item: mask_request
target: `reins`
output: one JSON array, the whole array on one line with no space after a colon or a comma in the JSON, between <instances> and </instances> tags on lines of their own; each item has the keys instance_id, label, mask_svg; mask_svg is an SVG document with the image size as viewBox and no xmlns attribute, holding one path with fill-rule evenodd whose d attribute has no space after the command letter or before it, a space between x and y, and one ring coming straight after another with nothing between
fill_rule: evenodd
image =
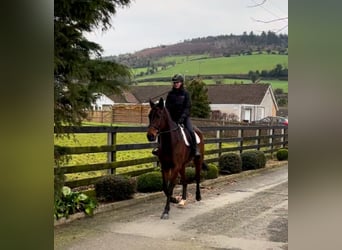
<instances>
[{"instance_id":1,"label":"reins","mask_svg":"<svg viewBox=\"0 0 342 250\"><path fill-rule=\"evenodd\" d=\"M166 131L162 131L158 132L158 136L160 134L169 133L173 131L174 131L178 130L180 126L178 124L177 127L174 128Z\"/></svg>"}]
</instances>

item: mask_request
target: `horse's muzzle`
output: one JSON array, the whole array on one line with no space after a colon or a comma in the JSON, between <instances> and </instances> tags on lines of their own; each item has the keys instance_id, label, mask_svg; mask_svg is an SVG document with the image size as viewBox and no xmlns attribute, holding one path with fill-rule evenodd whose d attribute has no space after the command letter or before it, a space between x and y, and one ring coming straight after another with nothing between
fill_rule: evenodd
<instances>
[{"instance_id":1,"label":"horse's muzzle","mask_svg":"<svg viewBox=\"0 0 342 250\"><path fill-rule=\"evenodd\" d=\"M150 141L151 142L156 140L156 139L155 135L151 134L152 133L147 133L147 137L148 141Z\"/></svg>"}]
</instances>

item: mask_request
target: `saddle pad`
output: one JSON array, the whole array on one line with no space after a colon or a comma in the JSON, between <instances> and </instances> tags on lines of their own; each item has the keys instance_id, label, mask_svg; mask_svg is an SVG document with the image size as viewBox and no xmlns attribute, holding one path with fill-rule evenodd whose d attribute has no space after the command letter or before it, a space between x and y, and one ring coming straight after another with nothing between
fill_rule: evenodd
<instances>
[{"instance_id":1,"label":"saddle pad","mask_svg":"<svg viewBox=\"0 0 342 250\"><path fill-rule=\"evenodd\" d=\"M183 127L179 127L181 128L181 132L185 143L187 146L190 146L189 142L184 131L184 128ZM196 143L198 144L200 143L200 139L196 132L195 133Z\"/></svg>"}]
</instances>

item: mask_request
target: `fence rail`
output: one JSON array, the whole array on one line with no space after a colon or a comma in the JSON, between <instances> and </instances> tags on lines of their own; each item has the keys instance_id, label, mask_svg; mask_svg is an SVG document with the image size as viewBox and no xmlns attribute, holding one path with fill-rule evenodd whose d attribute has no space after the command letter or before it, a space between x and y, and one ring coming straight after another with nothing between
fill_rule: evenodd
<instances>
[{"instance_id":1,"label":"fence rail","mask_svg":"<svg viewBox=\"0 0 342 250\"><path fill-rule=\"evenodd\" d=\"M64 127L63 131L66 133L78 134L82 133L91 134L107 134L107 145L93 146L66 147L55 145L55 151L61 152L65 155L72 155L92 153L107 153L107 162L68 166L54 166L54 174L72 174L93 171L101 171L106 170L107 174L115 174L116 169L129 167L149 163L150 167L128 171L124 175L135 176L154 170L157 165L157 157L153 156L127 160L117 161L116 156L117 152L124 151L151 149L157 146L156 143L120 144L116 143L118 134L123 133L146 133L148 126L119 126L86 126L82 127ZM242 152L246 150L253 149L260 150L267 154L273 154L278 148L287 146L288 142L288 130L287 126L278 125L274 126L260 125L256 126L252 125L227 125L225 126L198 126L204 135L205 147L212 144L211 149L205 150L205 161L208 163L218 162L219 158L223 153L230 152ZM101 176L93 177L75 180L67 180L64 184L72 188L93 185ZM226 143L236 143L236 145L227 146Z\"/></svg>"}]
</instances>

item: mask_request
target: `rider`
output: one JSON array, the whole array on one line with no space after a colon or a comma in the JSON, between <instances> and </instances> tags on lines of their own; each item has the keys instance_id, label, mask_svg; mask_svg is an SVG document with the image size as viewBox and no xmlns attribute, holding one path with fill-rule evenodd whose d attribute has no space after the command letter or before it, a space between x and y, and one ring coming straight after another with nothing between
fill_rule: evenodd
<instances>
[{"instance_id":1,"label":"rider","mask_svg":"<svg viewBox=\"0 0 342 250\"><path fill-rule=\"evenodd\" d=\"M198 149L192 124L190 119L191 99L189 92L184 88L184 78L181 74L177 74L172 77L173 86L172 90L168 93L165 104L171 116L172 120L179 124L183 124L188 130L190 134L191 138L191 155L194 155L195 157L199 157L200 153ZM157 154L156 150L153 150L152 154Z\"/></svg>"}]
</instances>

